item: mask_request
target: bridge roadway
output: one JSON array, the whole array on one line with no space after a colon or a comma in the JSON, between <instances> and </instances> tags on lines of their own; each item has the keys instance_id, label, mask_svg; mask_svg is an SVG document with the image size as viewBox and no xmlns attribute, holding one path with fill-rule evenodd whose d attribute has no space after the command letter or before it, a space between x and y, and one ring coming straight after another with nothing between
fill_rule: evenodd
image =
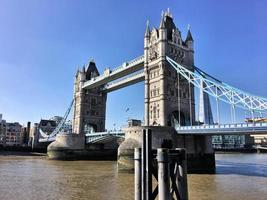
<instances>
[{"instance_id":1,"label":"bridge roadway","mask_svg":"<svg viewBox=\"0 0 267 200\"><path fill-rule=\"evenodd\" d=\"M40 138L38 141L42 143L47 142L51 142L55 141L56 136L53 137L44 138Z\"/></svg>"},{"instance_id":2,"label":"bridge roadway","mask_svg":"<svg viewBox=\"0 0 267 200\"><path fill-rule=\"evenodd\" d=\"M182 135L254 135L267 134L267 124L266 122L264 123L250 123L228 124L219 124L221 125L215 124L210 125L190 126L182 126L178 128L176 128L177 134ZM116 137L124 137L125 133L121 130L117 130L119 131L111 131L103 132L89 133L85 134L86 139L86 143L99 143L104 141L107 142L115 138ZM41 138L40 137L39 142L51 142L55 140L55 137L49 137L47 138Z\"/></svg>"},{"instance_id":3,"label":"bridge roadway","mask_svg":"<svg viewBox=\"0 0 267 200\"><path fill-rule=\"evenodd\" d=\"M108 83L121 78L138 71L142 70L144 67L144 57L143 55L141 56L136 58L128 62L123 63L122 65L112 70L108 69L105 70L103 74L85 82L82 87L84 89L90 89L104 85L105 85ZM141 81L140 77L138 77L139 79L137 80ZM115 86L113 89L114 90Z\"/></svg>"},{"instance_id":4,"label":"bridge roadway","mask_svg":"<svg viewBox=\"0 0 267 200\"><path fill-rule=\"evenodd\" d=\"M263 134L267 134L267 123L241 123L237 124L231 124L211 125L189 126L185 126L177 128L177 134L182 135L238 135ZM124 132L121 130L117 131L112 131L86 134L87 139L87 143L96 143L102 141L103 141L102 138L106 140L107 139L112 137L110 136L117 137L124 137Z\"/></svg>"},{"instance_id":5,"label":"bridge roadway","mask_svg":"<svg viewBox=\"0 0 267 200\"><path fill-rule=\"evenodd\" d=\"M254 135L267 134L267 123L238 123L236 124L223 124L217 125L219 124L210 125L188 126L182 126L178 128L176 128L177 132L177 134L182 135L249 135L253 134ZM115 137L124 137L125 133L121 130L117 130L119 131L109 131L105 132L87 133L86 136L86 143L96 143L103 142L103 141L107 142L111 140ZM45 138L39 139L39 142L51 142L55 140L55 137Z\"/></svg>"}]
</instances>

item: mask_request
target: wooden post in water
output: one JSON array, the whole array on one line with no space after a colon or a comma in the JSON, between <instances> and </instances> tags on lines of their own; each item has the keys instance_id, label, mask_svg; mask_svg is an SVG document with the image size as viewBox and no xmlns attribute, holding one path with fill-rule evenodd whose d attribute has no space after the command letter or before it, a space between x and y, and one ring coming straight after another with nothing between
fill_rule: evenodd
<instances>
[{"instance_id":1,"label":"wooden post in water","mask_svg":"<svg viewBox=\"0 0 267 200\"><path fill-rule=\"evenodd\" d=\"M141 179L142 174L141 167L141 148L135 148L134 156L135 168L135 200L141 200L142 194L142 189L141 184L142 186Z\"/></svg>"},{"instance_id":2,"label":"wooden post in water","mask_svg":"<svg viewBox=\"0 0 267 200\"><path fill-rule=\"evenodd\" d=\"M143 132L143 136L142 151L141 157L142 167L142 177L141 175L142 179L142 200L146 200L146 150L145 152L146 148L146 139L145 135L146 131L144 128Z\"/></svg>"},{"instance_id":3,"label":"wooden post in water","mask_svg":"<svg viewBox=\"0 0 267 200\"><path fill-rule=\"evenodd\" d=\"M180 196L181 200L188 200L188 194L187 177L187 161L186 150L184 149L175 149L180 151L180 158L181 158L180 162L181 162L178 167L179 167L179 174L176 178L176 183L178 187L178 189Z\"/></svg>"},{"instance_id":4,"label":"wooden post in water","mask_svg":"<svg viewBox=\"0 0 267 200\"><path fill-rule=\"evenodd\" d=\"M161 148L157 149L157 152L152 150L152 137L150 129L143 129L143 138L142 149L138 148L135 148L134 161L135 159L135 200L154 200L158 196L158 200L172 200L170 199L188 200L187 173L187 168L186 153L185 149L180 149L170 150L165 148ZM158 182L157 186L152 193L152 171L155 178ZM157 161L155 163L152 161Z\"/></svg>"},{"instance_id":5,"label":"wooden post in water","mask_svg":"<svg viewBox=\"0 0 267 200\"><path fill-rule=\"evenodd\" d=\"M157 152L158 170L158 183L159 193L158 191L159 200L170 200L170 178L169 161L169 157L168 153L169 153L168 149L159 148L158 150L157 148Z\"/></svg>"},{"instance_id":6,"label":"wooden post in water","mask_svg":"<svg viewBox=\"0 0 267 200\"><path fill-rule=\"evenodd\" d=\"M151 131L150 129L146 129L145 136L145 141L142 142L146 142L146 151L145 149L146 155L146 200L151 200L152 192L152 159L152 150Z\"/></svg>"}]
</instances>

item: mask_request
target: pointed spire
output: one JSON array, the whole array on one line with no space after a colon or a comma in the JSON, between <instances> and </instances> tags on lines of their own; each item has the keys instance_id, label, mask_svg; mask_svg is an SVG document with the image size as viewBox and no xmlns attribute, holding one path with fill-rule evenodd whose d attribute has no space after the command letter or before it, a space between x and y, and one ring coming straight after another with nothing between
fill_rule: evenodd
<instances>
[{"instance_id":1,"label":"pointed spire","mask_svg":"<svg viewBox=\"0 0 267 200\"><path fill-rule=\"evenodd\" d=\"M162 11L161 18L160 26L159 29L164 29L165 28L165 24L164 20L165 16L164 11Z\"/></svg>"},{"instance_id":2,"label":"pointed spire","mask_svg":"<svg viewBox=\"0 0 267 200\"><path fill-rule=\"evenodd\" d=\"M80 71L78 66L76 72L75 76L77 77Z\"/></svg>"},{"instance_id":3,"label":"pointed spire","mask_svg":"<svg viewBox=\"0 0 267 200\"><path fill-rule=\"evenodd\" d=\"M82 70L83 73L85 73L85 65L83 65Z\"/></svg>"},{"instance_id":4,"label":"pointed spire","mask_svg":"<svg viewBox=\"0 0 267 200\"><path fill-rule=\"evenodd\" d=\"M194 41L190 30L190 25L188 25L188 29L187 36L185 42L190 41Z\"/></svg>"},{"instance_id":5,"label":"pointed spire","mask_svg":"<svg viewBox=\"0 0 267 200\"><path fill-rule=\"evenodd\" d=\"M149 37L150 35L149 21L147 20L146 24L146 28L145 37Z\"/></svg>"},{"instance_id":6,"label":"pointed spire","mask_svg":"<svg viewBox=\"0 0 267 200\"><path fill-rule=\"evenodd\" d=\"M173 18L172 14L171 13L169 8L168 7L166 14L165 15L171 18Z\"/></svg>"},{"instance_id":7,"label":"pointed spire","mask_svg":"<svg viewBox=\"0 0 267 200\"><path fill-rule=\"evenodd\" d=\"M89 61L89 63L95 63L95 61L92 57Z\"/></svg>"}]
</instances>

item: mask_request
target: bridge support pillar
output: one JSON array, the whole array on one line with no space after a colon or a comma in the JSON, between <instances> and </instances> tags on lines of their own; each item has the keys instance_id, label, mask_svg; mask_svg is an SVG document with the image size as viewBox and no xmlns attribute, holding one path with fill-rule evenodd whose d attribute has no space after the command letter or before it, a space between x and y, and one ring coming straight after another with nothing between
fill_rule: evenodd
<instances>
[{"instance_id":1,"label":"bridge support pillar","mask_svg":"<svg viewBox=\"0 0 267 200\"><path fill-rule=\"evenodd\" d=\"M177 146L180 148L186 148L187 152L187 163L188 171L191 173L215 173L216 168L215 161L215 156L214 151L212 145L211 136L199 135L177 135Z\"/></svg>"},{"instance_id":2,"label":"bridge support pillar","mask_svg":"<svg viewBox=\"0 0 267 200\"><path fill-rule=\"evenodd\" d=\"M141 148L142 146L142 134L144 129L151 129L152 137L152 147L153 149L162 148L171 148L176 146L176 134L174 129L170 127L156 126L135 126L124 129L125 134L125 138L124 142L122 142L118 149L118 170L121 171L134 171L134 149L137 148Z\"/></svg>"},{"instance_id":3,"label":"bridge support pillar","mask_svg":"<svg viewBox=\"0 0 267 200\"><path fill-rule=\"evenodd\" d=\"M49 145L47 149L47 153L49 158L51 159L68 160L77 159L77 154L78 154L84 151L85 145L85 139L84 135L78 134L59 134L56 136L56 140Z\"/></svg>"},{"instance_id":4,"label":"bridge support pillar","mask_svg":"<svg viewBox=\"0 0 267 200\"><path fill-rule=\"evenodd\" d=\"M131 127L124 129L125 133L125 140L121 144L118 149L118 171L134 171L134 148L142 148L142 133L144 129L151 129L152 135L152 149L161 148L167 148L171 149L178 148L186 148L187 152L187 164L189 173L215 173L215 158L214 153L211 142L211 137L209 136L178 135L176 131L172 127L162 126L138 126L134 127Z\"/></svg>"}]
</instances>

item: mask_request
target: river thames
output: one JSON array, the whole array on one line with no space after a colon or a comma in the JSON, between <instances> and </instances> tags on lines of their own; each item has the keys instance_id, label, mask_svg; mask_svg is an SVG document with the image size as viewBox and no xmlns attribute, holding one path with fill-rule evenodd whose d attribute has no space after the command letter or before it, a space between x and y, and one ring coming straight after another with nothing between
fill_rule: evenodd
<instances>
[{"instance_id":1,"label":"river thames","mask_svg":"<svg viewBox=\"0 0 267 200\"><path fill-rule=\"evenodd\" d=\"M49 160L44 156L0 156L0 200L9 200L93 200L108 199L106 200L134 199L134 183L133 174L117 173L116 161L55 161ZM189 200L214 200L220 199L235 200L239 199L246 200L254 199L257 200L267 200L267 154L216 154L217 174L209 175L192 174L188 175L189 183Z\"/></svg>"}]
</instances>

